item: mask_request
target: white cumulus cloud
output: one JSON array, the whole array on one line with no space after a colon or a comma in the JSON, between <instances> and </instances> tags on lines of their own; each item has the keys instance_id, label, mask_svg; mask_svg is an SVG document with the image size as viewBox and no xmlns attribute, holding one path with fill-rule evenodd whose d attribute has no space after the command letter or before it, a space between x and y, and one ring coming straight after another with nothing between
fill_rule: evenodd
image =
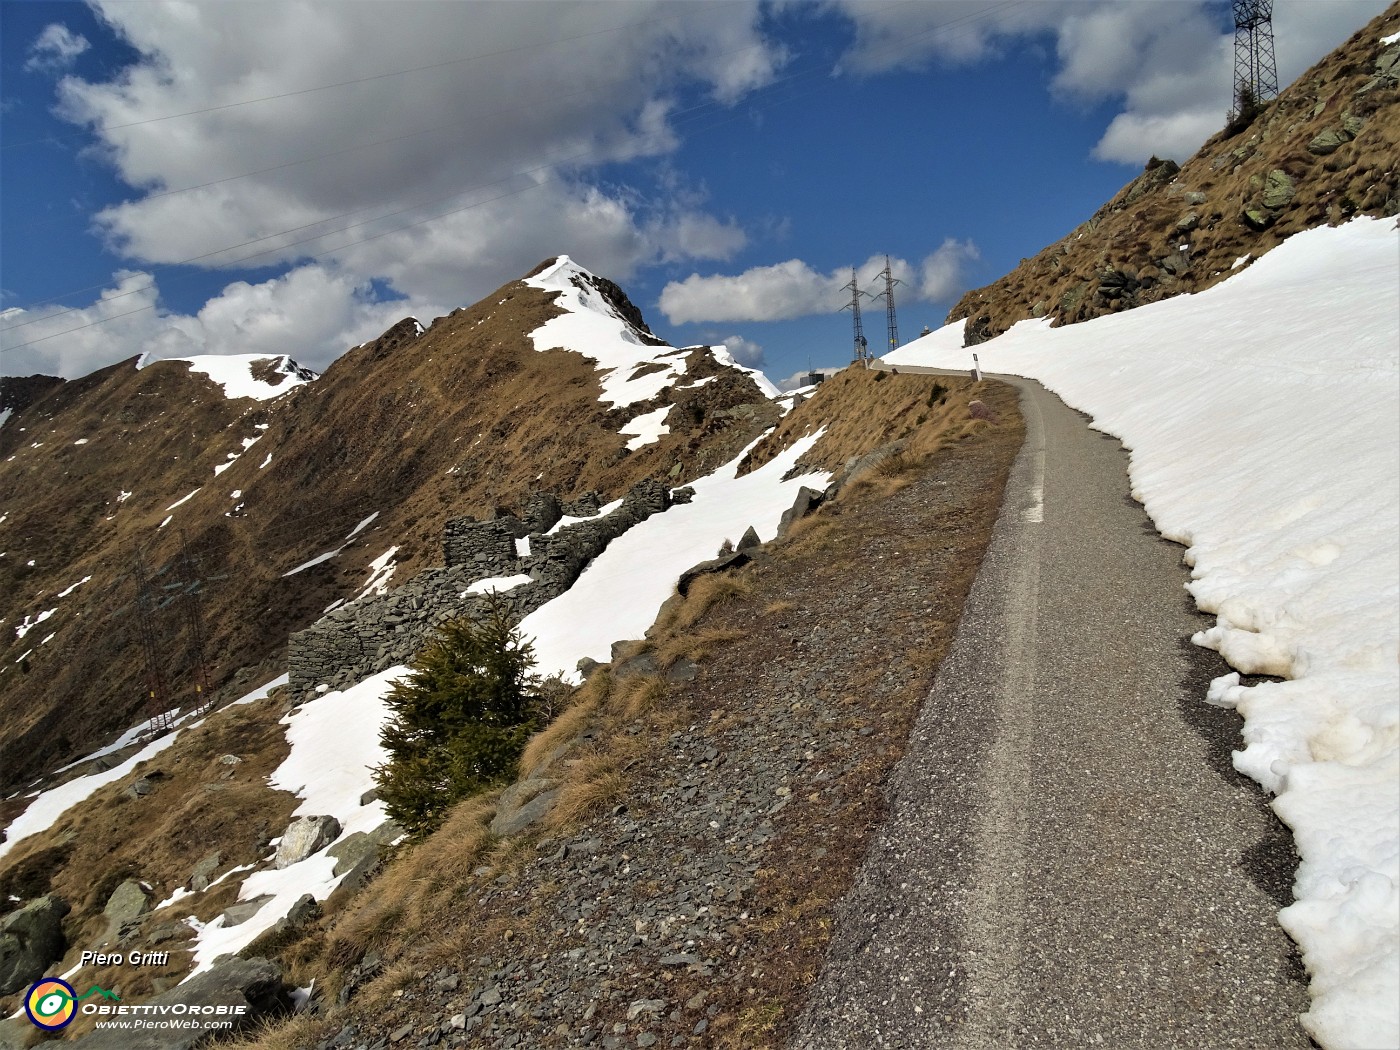
<instances>
[{"instance_id":1,"label":"white cumulus cloud","mask_svg":"<svg viewBox=\"0 0 1400 1050\"><path fill-rule=\"evenodd\" d=\"M66 69L71 66L76 58L90 48L89 42L80 34L74 33L61 23L52 23L43 30L31 45L24 67L27 71L53 73Z\"/></svg>"},{"instance_id":2,"label":"white cumulus cloud","mask_svg":"<svg viewBox=\"0 0 1400 1050\"><path fill-rule=\"evenodd\" d=\"M792 259L777 264L755 267L738 274L705 276L695 273L682 280L668 283L659 296L659 306L671 323L780 321L837 311L852 298L846 287L853 277L850 267L822 273L800 259ZM905 297L927 301L946 301L962 291L966 264L980 257L973 242L949 239L916 266L901 258L888 259L893 277L901 283L895 290L896 305ZM884 290L878 278L886 263L886 256L873 256L854 269L858 288L876 294Z\"/></svg>"},{"instance_id":3,"label":"white cumulus cloud","mask_svg":"<svg viewBox=\"0 0 1400 1050\"><path fill-rule=\"evenodd\" d=\"M1153 155L1183 160L1223 125L1231 104L1233 35L1228 6L1199 0L1153 3L1112 0L1041 0L1028 4L989 4L973 0L883 5L854 0L840 0L835 6L855 25L855 38L839 67L846 74L868 76L892 70L969 64L1005 55L1017 46L1030 47L1043 38L1053 40L1057 68L1049 88L1071 105L1115 101L1120 107L1092 152L1099 159L1140 165ZM1387 0L1275 0L1273 24L1280 89L1287 86L1307 68L1347 38L1354 28L1387 9Z\"/></svg>"},{"instance_id":4,"label":"white cumulus cloud","mask_svg":"<svg viewBox=\"0 0 1400 1050\"><path fill-rule=\"evenodd\" d=\"M148 273L125 271L89 305L75 309L59 307L13 308L0 312L0 331L8 348L0 358L6 375L41 373L76 378L116 361L146 353L157 359L207 354L290 354L303 364L321 371L349 347L377 336L407 314L421 317L425 324L448 309L426 301L376 302L354 277L316 266L303 266L261 283L232 282L192 315L169 311L161 305L159 289Z\"/></svg>"}]
</instances>

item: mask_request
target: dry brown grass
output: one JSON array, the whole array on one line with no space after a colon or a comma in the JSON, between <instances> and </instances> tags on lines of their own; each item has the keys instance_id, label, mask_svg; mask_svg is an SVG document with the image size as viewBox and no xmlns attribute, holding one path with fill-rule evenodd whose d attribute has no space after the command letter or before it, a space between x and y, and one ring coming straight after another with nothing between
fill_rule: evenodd
<instances>
[{"instance_id":1,"label":"dry brown grass","mask_svg":"<svg viewBox=\"0 0 1400 1050\"><path fill-rule=\"evenodd\" d=\"M793 611L798 608L794 602L786 600L780 600L767 603L762 611L766 615L779 615Z\"/></svg>"},{"instance_id":2,"label":"dry brown grass","mask_svg":"<svg viewBox=\"0 0 1400 1050\"><path fill-rule=\"evenodd\" d=\"M328 931L325 961L332 970L351 966L369 950L406 945L435 924L445 910L459 903L472 882L473 873L496 841L488 827L495 810L495 794L469 799L452 809L442 827L417 846L408 848L386 867L369 892L363 893L336 919Z\"/></svg>"},{"instance_id":3,"label":"dry brown grass","mask_svg":"<svg viewBox=\"0 0 1400 1050\"><path fill-rule=\"evenodd\" d=\"M605 669L593 673L574 694L562 714L530 739L521 755L518 768L522 777L531 776L588 726L601 703L607 699L612 687L611 677Z\"/></svg>"},{"instance_id":4,"label":"dry brown grass","mask_svg":"<svg viewBox=\"0 0 1400 1050\"><path fill-rule=\"evenodd\" d=\"M658 650L658 660L663 667L668 667L682 657L698 662L707 659L720 647L739 640L745 636L745 632L736 629L715 627L697 631L692 630L669 637Z\"/></svg>"},{"instance_id":5,"label":"dry brown grass","mask_svg":"<svg viewBox=\"0 0 1400 1050\"><path fill-rule=\"evenodd\" d=\"M576 829L587 819L617 804L627 790L628 782L621 767L623 756L616 750L595 751L572 762L555 805L546 820L548 827L555 832Z\"/></svg>"},{"instance_id":6,"label":"dry brown grass","mask_svg":"<svg viewBox=\"0 0 1400 1050\"><path fill-rule=\"evenodd\" d=\"M714 608L732 600L751 593L752 586L738 574L732 572L705 574L692 582L682 604L675 611L673 617L666 626L673 632L685 631L693 627Z\"/></svg>"},{"instance_id":7,"label":"dry brown grass","mask_svg":"<svg viewBox=\"0 0 1400 1050\"><path fill-rule=\"evenodd\" d=\"M625 719L634 720L653 713L661 707L666 697L667 689L665 680L658 675L641 675L627 679L618 692L617 705Z\"/></svg>"},{"instance_id":8,"label":"dry brown grass","mask_svg":"<svg viewBox=\"0 0 1400 1050\"><path fill-rule=\"evenodd\" d=\"M899 440L910 462L920 462L936 450L945 431L966 417L968 401L977 396L971 378L898 373L852 367L825 381L809 399L787 415L774 432L757 444L741 467L741 474L764 464L801 437L825 428L821 437L799 462L804 467L838 473L851 461Z\"/></svg>"}]
</instances>

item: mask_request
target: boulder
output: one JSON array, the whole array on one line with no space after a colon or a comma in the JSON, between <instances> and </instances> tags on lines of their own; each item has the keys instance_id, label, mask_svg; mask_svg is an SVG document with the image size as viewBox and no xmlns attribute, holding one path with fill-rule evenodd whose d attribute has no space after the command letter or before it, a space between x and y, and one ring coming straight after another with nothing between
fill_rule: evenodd
<instances>
[{"instance_id":1,"label":"boulder","mask_svg":"<svg viewBox=\"0 0 1400 1050\"><path fill-rule=\"evenodd\" d=\"M735 549L739 551L749 551L758 548L762 546L762 542L753 526L749 526L745 531Z\"/></svg>"},{"instance_id":2,"label":"boulder","mask_svg":"<svg viewBox=\"0 0 1400 1050\"><path fill-rule=\"evenodd\" d=\"M301 896L288 911L285 921L293 926L300 926L314 918L320 913L320 907L314 896L308 893Z\"/></svg>"},{"instance_id":3,"label":"boulder","mask_svg":"<svg viewBox=\"0 0 1400 1050\"><path fill-rule=\"evenodd\" d=\"M341 825L334 816L324 815L298 817L288 825L278 846L274 862L275 869L283 869L301 861L333 842L341 834Z\"/></svg>"},{"instance_id":4,"label":"boulder","mask_svg":"<svg viewBox=\"0 0 1400 1050\"><path fill-rule=\"evenodd\" d=\"M1292 200L1296 193L1296 186L1293 179L1282 169L1272 169L1265 180L1263 202L1265 207L1271 210L1278 210L1283 208Z\"/></svg>"},{"instance_id":5,"label":"boulder","mask_svg":"<svg viewBox=\"0 0 1400 1050\"><path fill-rule=\"evenodd\" d=\"M1324 156L1336 151L1353 137L1341 129L1329 128L1321 132L1308 142L1307 148L1309 152L1319 156Z\"/></svg>"},{"instance_id":6,"label":"boulder","mask_svg":"<svg viewBox=\"0 0 1400 1050\"><path fill-rule=\"evenodd\" d=\"M133 879L128 879L120 884L109 898L104 908L103 915L108 919L113 934L128 923L134 921L149 910L149 895L142 883Z\"/></svg>"},{"instance_id":7,"label":"boulder","mask_svg":"<svg viewBox=\"0 0 1400 1050\"><path fill-rule=\"evenodd\" d=\"M187 883L188 888L194 892L201 892L207 889L211 882L223 859L222 852L216 851L203 857L195 867Z\"/></svg>"},{"instance_id":8,"label":"boulder","mask_svg":"<svg viewBox=\"0 0 1400 1050\"><path fill-rule=\"evenodd\" d=\"M328 851L328 855L336 859L332 874L339 876L351 870L367 857L377 857L380 847L390 844L404 834L404 829L395 821L387 820L369 833L357 832L334 844Z\"/></svg>"},{"instance_id":9,"label":"boulder","mask_svg":"<svg viewBox=\"0 0 1400 1050\"><path fill-rule=\"evenodd\" d=\"M1269 211L1251 207L1244 210L1243 217L1245 223L1255 230L1264 230L1273 224L1275 218Z\"/></svg>"},{"instance_id":10,"label":"boulder","mask_svg":"<svg viewBox=\"0 0 1400 1050\"><path fill-rule=\"evenodd\" d=\"M33 901L6 916L0 926L0 995L8 995L18 991L44 976L50 964L62 958L67 945L62 930L62 919L70 910L69 905L58 896L48 895Z\"/></svg>"},{"instance_id":11,"label":"boulder","mask_svg":"<svg viewBox=\"0 0 1400 1050\"><path fill-rule=\"evenodd\" d=\"M227 909L222 913L223 927L227 928L240 925L257 914L266 903L273 898L271 894L264 894L250 900L240 902Z\"/></svg>"},{"instance_id":12,"label":"boulder","mask_svg":"<svg viewBox=\"0 0 1400 1050\"><path fill-rule=\"evenodd\" d=\"M781 517L778 530L780 536L785 534L793 522L800 519L818 507L825 497L824 493L806 486L800 487L792 505Z\"/></svg>"},{"instance_id":13,"label":"boulder","mask_svg":"<svg viewBox=\"0 0 1400 1050\"><path fill-rule=\"evenodd\" d=\"M106 1029L95 1031L72 1042L86 1050L190 1050L204 1041L215 1024L222 1025L231 1018L235 1023L235 1032L249 1029L291 1011L293 1004L279 967L263 958L242 959L230 955L215 963L211 969L147 1001L156 1007L195 1003L203 1006L246 1007L243 1015L181 1015L186 1028L125 1030Z\"/></svg>"},{"instance_id":14,"label":"boulder","mask_svg":"<svg viewBox=\"0 0 1400 1050\"><path fill-rule=\"evenodd\" d=\"M503 837L515 834L543 818L553 807L559 793L556 781L545 778L537 778L518 782L504 791L498 804L497 812L490 825L491 833Z\"/></svg>"}]
</instances>

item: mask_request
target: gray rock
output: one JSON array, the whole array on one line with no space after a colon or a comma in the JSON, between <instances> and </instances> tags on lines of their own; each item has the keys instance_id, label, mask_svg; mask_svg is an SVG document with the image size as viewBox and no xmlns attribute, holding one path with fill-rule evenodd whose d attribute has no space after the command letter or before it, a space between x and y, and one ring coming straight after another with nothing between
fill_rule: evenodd
<instances>
[{"instance_id":1,"label":"gray rock","mask_svg":"<svg viewBox=\"0 0 1400 1050\"><path fill-rule=\"evenodd\" d=\"M295 819L288 826L278 846L274 862L274 868L283 869L302 860L333 842L341 834L341 825L333 815L314 815Z\"/></svg>"},{"instance_id":2,"label":"gray rock","mask_svg":"<svg viewBox=\"0 0 1400 1050\"><path fill-rule=\"evenodd\" d=\"M240 925L259 912L265 903L273 898L271 894L264 894L248 901L240 902L227 909L222 915L224 928Z\"/></svg>"},{"instance_id":3,"label":"gray rock","mask_svg":"<svg viewBox=\"0 0 1400 1050\"><path fill-rule=\"evenodd\" d=\"M1278 210L1283 208L1292 200L1296 193L1296 186L1293 179L1281 169L1274 169L1269 172L1265 182L1263 201L1264 206L1271 210Z\"/></svg>"},{"instance_id":4,"label":"gray rock","mask_svg":"<svg viewBox=\"0 0 1400 1050\"><path fill-rule=\"evenodd\" d=\"M290 1012L293 1004L278 966L263 958L243 959L231 956L220 960L209 970L146 1002L156 1007L192 1004L216 1007L245 1007L247 1012L241 1015L187 1015L180 1017L189 1027L164 1029L122 1030L108 1029L95 1031L71 1043L86 1050L191 1050L205 1039L214 1025L234 1020L236 1032L246 1030L264 1021Z\"/></svg>"},{"instance_id":5,"label":"gray rock","mask_svg":"<svg viewBox=\"0 0 1400 1050\"><path fill-rule=\"evenodd\" d=\"M749 526L745 531L735 549L738 551L748 551L762 546L762 542L753 526Z\"/></svg>"},{"instance_id":6,"label":"gray rock","mask_svg":"<svg viewBox=\"0 0 1400 1050\"><path fill-rule=\"evenodd\" d=\"M1243 218L1247 225L1256 230L1263 230L1272 225L1275 220L1274 214L1262 209L1250 207L1245 209L1243 213Z\"/></svg>"},{"instance_id":7,"label":"gray rock","mask_svg":"<svg viewBox=\"0 0 1400 1050\"><path fill-rule=\"evenodd\" d=\"M1200 224L1200 216L1195 212L1190 212L1177 221L1176 228L1184 232L1188 232L1197 228Z\"/></svg>"},{"instance_id":8,"label":"gray rock","mask_svg":"<svg viewBox=\"0 0 1400 1050\"><path fill-rule=\"evenodd\" d=\"M380 793L378 787L369 790L361 794L359 804L362 806L368 805L380 799Z\"/></svg>"},{"instance_id":9,"label":"gray rock","mask_svg":"<svg viewBox=\"0 0 1400 1050\"><path fill-rule=\"evenodd\" d=\"M380 848L394 841L404 833L403 827L391 820L385 822L369 833L356 832L336 843L326 852L337 861L333 868L333 874L337 876L344 874L357 866L364 860L371 857L377 858Z\"/></svg>"},{"instance_id":10,"label":"gray rock","mask_svg":"<svg viewBox=\"0 0 1400 1050\"><path fill-rule=\"evenodd\" d=\"M792 506L781 515L778 531L780 536L785 534L794 522L804 517L820 506L825 497L824 493L803 485L799 489Z\"/></svg>"},{"instance_id":11,"label":"gray rock","mask_svg":"<svg viewBox=\"0 0 1400 1050\"><path fill-rule=\"evenodd\" d=\"M108 919L112 932L133 921L149 910L149 894L138 880L128 879L119 885L113 892L105 905L103 914Z\"/></svg>"},{"instance_id":12,"label":"gray rock","mask_svg":"<svg viewBox=\"0 0 1400 1050\"><path fill-rule=\"evenodd\" d=\"M524 781L512 786L502 797L502 801L490 826L491 833L503 837L516 834L545 817L553 807L559 793L552 780L540 779L532 781ZM507 805L506 796L517 789L522 789Z\"/></svg>"},{"instance_id":13,"label":"gray rock","mask_svg":"<svg viewBox=\"0 0 1400 1050\"><path fill-rule=\"evenodd\" d=\"M1307 150L1315 155L1323 156L1333 153L1353 137L1341 129L1333 128L1328 128L1316 135L1307 145Z\"/></svg>"},{"instance_id":14,"label":"gray rock","mask_svg":"<svg viewBox=\"0 0 1400 1050\"><path fill-rule=\"evenodd\" d=\"M223 860L222 852L216 851L201 859L194 869L187 883L188 888L195 892L201 892L206 890Z\"/></svg>"},{"instance_id":15,"label":"gray rock","mask_svg":"<svg viewBox=\"0 0 1400 1050\"><path fill-rule=\"evenodd\" d=\"M300 926L316 917L320 911L320 907L314 896L308 893L299 898L288 911L286 917L287 922L293 926Z\"/></svg>"},{"instance_id":16,"label":"gray rock","mask_svg":"<svg viewBox=\"0 0 1400 1050\"><path fill-rule=\"evenodd\" d=\"M67 945L62 930L62 919L70 910L69 905L59 897L48 894L7 915L0 925L0 995L10 995L44 976L50 964L62 958Z\"/></svg>"}]
</instances>

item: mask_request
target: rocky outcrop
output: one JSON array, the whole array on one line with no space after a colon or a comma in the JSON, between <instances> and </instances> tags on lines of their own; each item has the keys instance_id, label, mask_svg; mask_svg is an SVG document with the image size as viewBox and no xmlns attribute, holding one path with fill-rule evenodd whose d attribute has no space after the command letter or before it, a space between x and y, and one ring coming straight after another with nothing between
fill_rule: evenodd
<instances>
[{"instance_id":1,"label":"rocky outcrop","mask_svg":"<svg viewBox=\"0 0 1400 1050\"><path fill-rule=\"evenodd\" d=\"M0 995L12 994L44 976L50 964L62 958L67 943L62 930L62 920L71 908L60 897L49 895L37 899L6 916L0 926Z\"/></svg>"},{"instance_id":2,"label":"rocky outcrop","mask_svg":"<svg viewBox=\"0 0 1400 1050\"><path fill-rule=\"evenodd\" d=\"M528 576L530 580L500 591L497 598L519 620L570 588L587 565L615 539L641 521L671 506L669 489L650 478L637 484L611 513L598 515L599 496L593 492L572 503L561 503L549 493L530 497L520 517L500 510L491 520L457 519L447 522L444 535L445 566L424 570L406 585L383 596L366 598L336 610L290 638L288 658L291 698L299 703L327 689L341 688L409 659L429 640L436 629L448 620L485 614L491 599L472 586L486 580Z\"/></svg>"}]
</instances>

